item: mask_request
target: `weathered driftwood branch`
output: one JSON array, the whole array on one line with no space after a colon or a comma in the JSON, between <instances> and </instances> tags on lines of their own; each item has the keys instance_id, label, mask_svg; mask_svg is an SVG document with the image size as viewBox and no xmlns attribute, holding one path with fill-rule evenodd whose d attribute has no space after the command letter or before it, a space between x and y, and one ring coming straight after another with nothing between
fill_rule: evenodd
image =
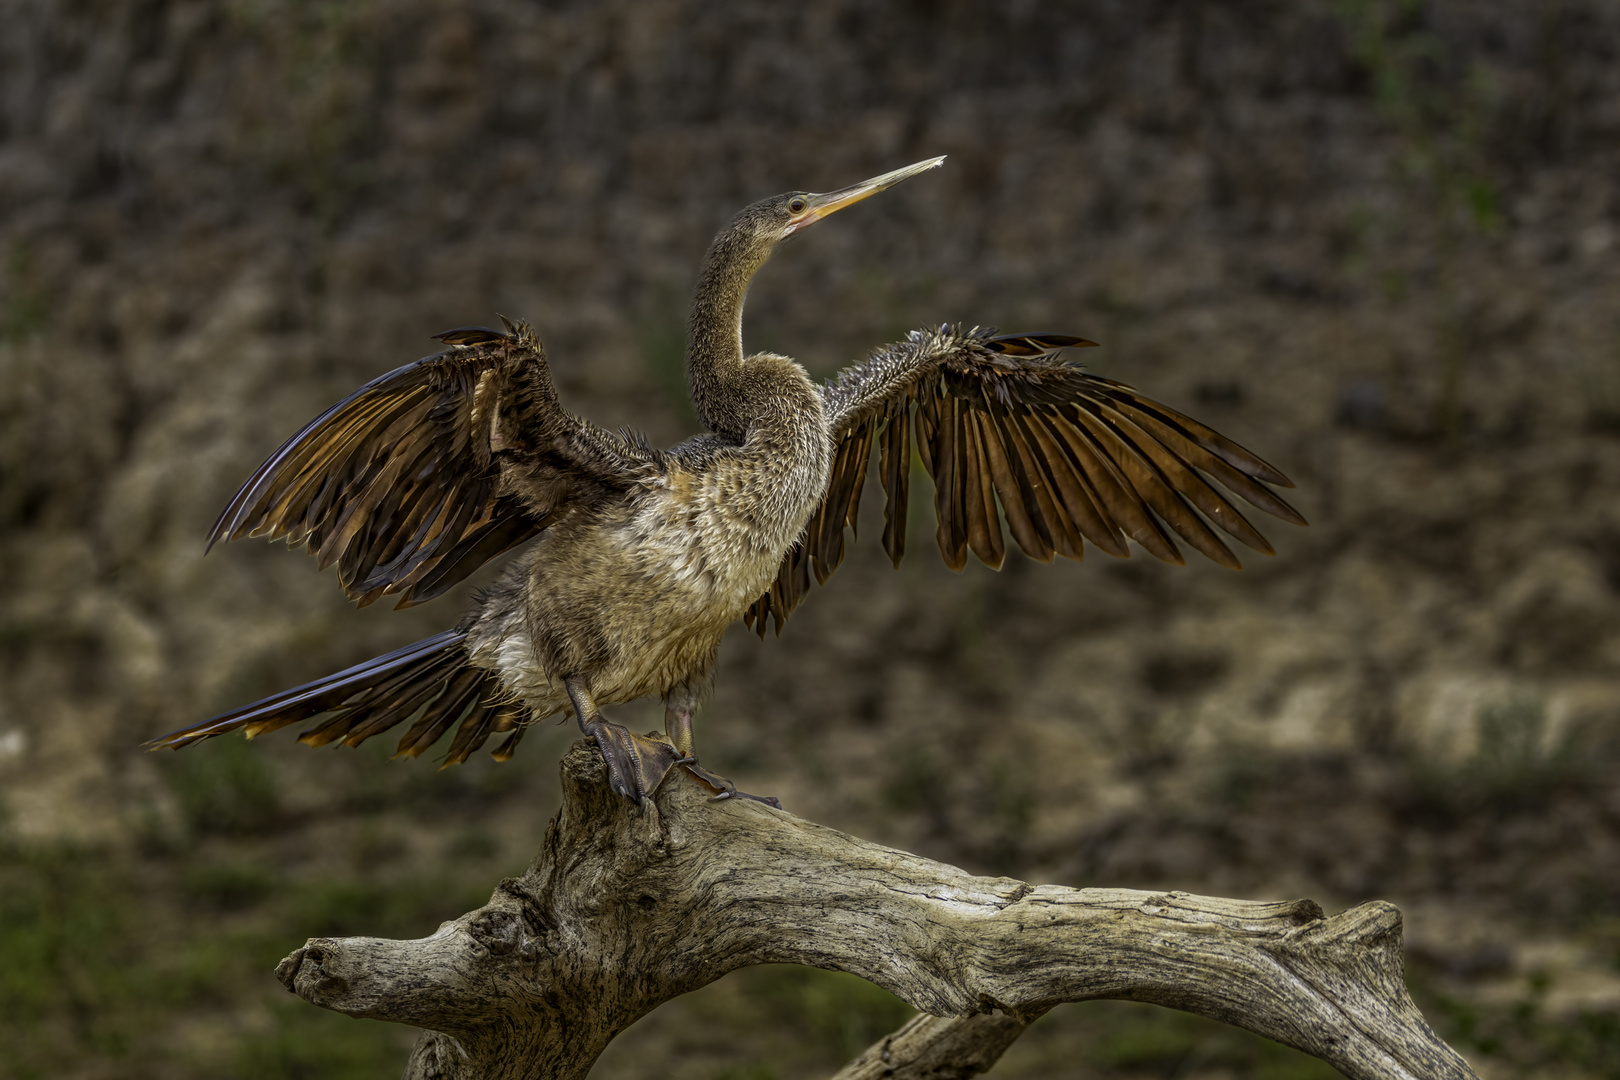
<instances>
[{"instance_id":1,"label":"weathered driftwood branch","mask_svg":"<svg viewBox=\"0 0 1620 1080\"><path fill-rule=\"evenodd\" d=\"M973 876L953 867L864 842L753 802L710 800L708 790L684 774L672 775L643 813L609 791L596 752L580 742L562 763L563 806L530 870L499 885L488 903L419 940L313 939L282 962L276 973L291 990L325 1009L424 1027L405 1077L482 1078L583 1077L610 1040L657 1005L746 965L785 961L850 972L884 987L925 1013L967 1021L913 1021L839 1074L864 1078L929 1060L988 1067L1029 1021L1057 1003L1106 997L1155 1002L1235 1024L1325 1059L1351 1078L1471 1078L1468 1066L1428 1028L1404 989L1400 913L1388 904L1370 903L1328 918L1314 902L1262 903L1115 889L1074 889Z\"/></svg>"},{"instance_id":2,"label":"weathered driftwood branch","mask_svg":"<svg viewBox=\"0 0 1620 1080\"><path fill-rule=\"evenodd\" d=\"M1030 1020L996 1012L955 1018L941 1018L918 1013L897 1031L884 1037L834 1075L830 1080L963 1080L988 1070L1026 1029Z\"/></svg>"}]
</instances>

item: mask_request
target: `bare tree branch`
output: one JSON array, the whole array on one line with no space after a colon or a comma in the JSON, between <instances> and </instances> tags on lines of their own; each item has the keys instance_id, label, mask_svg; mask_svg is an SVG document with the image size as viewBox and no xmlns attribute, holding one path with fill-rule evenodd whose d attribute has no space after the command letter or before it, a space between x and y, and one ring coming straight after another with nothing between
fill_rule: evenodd
<instances>
[{"instance_id":1,"label":"bare tree branch","mask_svg":"<svg viewBox=\"0 0 1620 1080\"><path fill-rule=\"evenodd\" d=\"M942 1018L919 1013L895 1032L884 1037L834 1075L830 1080L941 1080L964 1080L989 1070L1013 1042L1027 1030L1029 1021L1000 1013L983 1013L965 1017Z\"/></svg>"},{"instance_id":2,"label":"bare tree branch","mask_svg":"<svg viewBox=\"0 0 1620 1080\"><path fill-rule=\"evenodd\" d=\"M1327 918L1313 901L1265 903L1118 889L1074 889L971 876L960 869L866 842L749 801L714 802L696 780L674 774L642 813L608 791L598 756L582 741L562 764L563 804L541 851L523 877L501 881L488 903L419 940L313 939L282 962L276 973L293 992L327 1009L426 1028L406 1070L406 1078L582 1078L611 1039L659 1004L743 966L781 961L844 971L866 978L934 1017L968 1017L995 1011L1010 1019L963 1024L914 1022L887 1040L890 1057L874 1074L857 1060L840 1076L871 1076L931 1053L979 1054L986 1068L1029 1021L1060 1002L1105 998L1154 1002L1232 1023L1316 1055L1352 1078L1461 1078L1475 1075L1427 1026L1404 989L1399 911L1375 902Z\"/></svg>"}]
</instances>

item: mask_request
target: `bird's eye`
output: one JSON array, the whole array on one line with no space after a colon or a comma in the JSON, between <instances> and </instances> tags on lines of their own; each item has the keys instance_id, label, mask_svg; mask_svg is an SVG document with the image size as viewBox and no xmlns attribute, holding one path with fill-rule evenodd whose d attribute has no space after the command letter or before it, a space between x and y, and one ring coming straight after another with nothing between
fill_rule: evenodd
<instances>
[{"instance_id":1,"label":"bird's eye","mask_svg":"<svg viewBox=\"0 0 1620 1080\"><path fill-rule=\"evenodd\" d=\"M787 205L791 213L796 214L803 212L807 205L807 200L801 196L795 196L789 200Z\"/></svg>"}]
</instances>

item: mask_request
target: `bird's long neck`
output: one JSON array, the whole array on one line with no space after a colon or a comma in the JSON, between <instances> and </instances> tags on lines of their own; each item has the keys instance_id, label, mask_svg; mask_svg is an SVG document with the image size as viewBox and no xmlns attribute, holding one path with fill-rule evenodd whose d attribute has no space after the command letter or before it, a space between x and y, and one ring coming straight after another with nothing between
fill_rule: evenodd
<instances>
[{"instance_id":1,"label":"bird's long neck","mask_svg":"<svg viewBox=\"0 0 1620 1080\"><path fill-rule=\"evenodd\" d=\"M748 286L753 276L768 259L771 251L739 234L735 229L726 229L714 239L705 258L692 305L686 362L693 408L699 420L712 431L740 443L745 437L752 418L739 386L744 364L741 322Z\"/></svg>"}]
</instances>

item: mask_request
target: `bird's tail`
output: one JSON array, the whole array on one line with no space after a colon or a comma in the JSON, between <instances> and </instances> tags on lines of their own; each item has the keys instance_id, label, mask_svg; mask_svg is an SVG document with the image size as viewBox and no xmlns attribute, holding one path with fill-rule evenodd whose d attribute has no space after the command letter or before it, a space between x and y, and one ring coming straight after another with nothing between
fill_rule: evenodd
<instances>
[{"instance_id":1,"label":"bird's tail","mask_svg":"<svg viewBox=\"0 0 1620 1080\"><path fill-rule=\"evenodd\" d=\"M444 764L462 762L494 733L512 732L494 754L498 761L509 758L526 726L524 707L502 691L496 672L473 666L465 647L466 630L450 630L304 685L297 686L147 743L147 749L179 748L204 739L240 729L250 738L315 717L325 717L299 736L299 741L316 748L339 740L352 747L409 719L414 721L400 741L395 756L417 757L453 727L459 724Z\"/></svg>"}]
</instances>

